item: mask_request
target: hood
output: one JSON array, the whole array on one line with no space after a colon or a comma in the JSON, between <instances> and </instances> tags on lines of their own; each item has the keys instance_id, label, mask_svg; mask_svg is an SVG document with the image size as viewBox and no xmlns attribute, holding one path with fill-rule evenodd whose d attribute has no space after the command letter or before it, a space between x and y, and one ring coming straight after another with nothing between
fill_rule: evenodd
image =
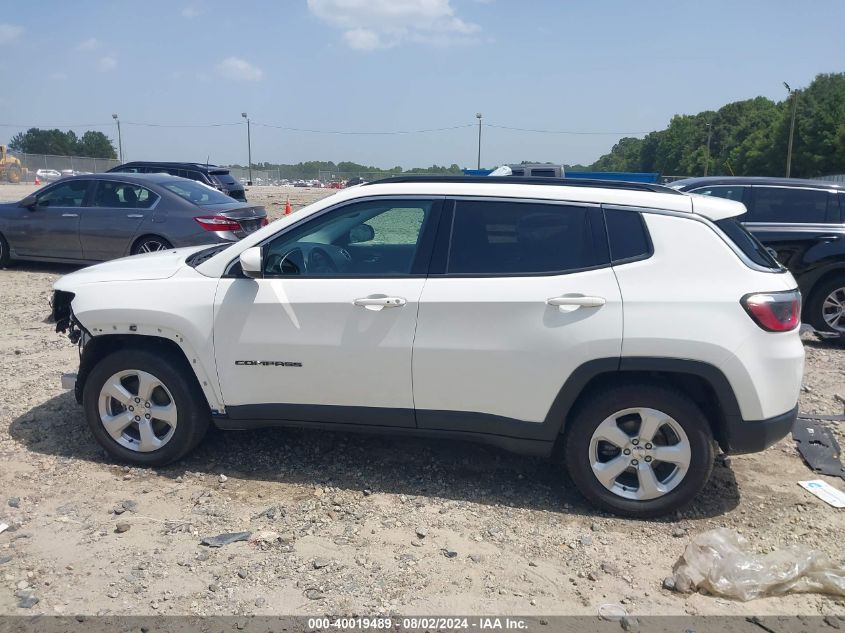
<instances>
[{"instance_id":1,"label":"hood","mask_svg":"<svg viewBox=\"0 0 845 633\"><path fill-rule=\"evenodd\" d=\"M116 281L129 281L152 280L169 278L185 265L185 259L192 253L208 248L209 244L138 255L113 260L81 269L62 277L54 284L54 288L58 290L72 291L80 285Z\"/></svg>"}]
</instances>

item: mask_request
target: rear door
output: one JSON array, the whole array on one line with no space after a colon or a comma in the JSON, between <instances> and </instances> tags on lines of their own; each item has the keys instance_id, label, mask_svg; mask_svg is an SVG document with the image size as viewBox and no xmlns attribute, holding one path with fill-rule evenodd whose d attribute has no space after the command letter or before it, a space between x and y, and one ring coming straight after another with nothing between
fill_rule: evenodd
<instances>
[{"instance_id":1,"label":"rear door","mask_svg":"<svg viewBox=\"0 0 845 633\"><path fill-rule=\"evenodd\" d=\"M845 231L839 221L839 212L834 193L821 189L767 186L754 186L750 188L749 213L744 220L747 227L762 243L776 252L778 260L795 274L800 274L807 266L814 265L828 257L838 257L842 247L836 243L845 238Z\"/></svg>"},{"instance_id":2,"label":"rear door","mask_svg":"<svg viewBox=\"0 0 845 633\"><path fill-rule=\"evenodd\" d=\"M100 180L96 182L91 205L83 211L80 224L80 236L84 257L88 260L106 260L116 258L127 254L140 225L146 220L150 220L160 196L150 190L137 184L108 180Z\"/></svg>"},{"instance_id":3,"label":"rear door","mask_svg":"<svg viewBox=\"0 0 845 633\"><path fill-rule=\"evenodd\" d=\"M466 430L536 438L552 429L552 405L568 378L578 366L595 359L619 359L622 340L622 304L618 285L611 268L601 209L597 206L514 200L456 199L451 210L444 211L430 275L420 299L413 358L413 380L417 422L419 428Z\"/></svg>"},{"instance_id":4,"label":"rear door","mask_svg":"<svg viewBox=\"0 0 845 633\"><path fill-rule=\"evenodd\" d=\"M83 259L79 234L80 218L88 202L92 181L87 179L68 179L47 187L36 194L37 204L31 209L21 208L17 219L10 228L10 242L18 255L24 256L66 259Z\"/></svg>"}]
</instances>

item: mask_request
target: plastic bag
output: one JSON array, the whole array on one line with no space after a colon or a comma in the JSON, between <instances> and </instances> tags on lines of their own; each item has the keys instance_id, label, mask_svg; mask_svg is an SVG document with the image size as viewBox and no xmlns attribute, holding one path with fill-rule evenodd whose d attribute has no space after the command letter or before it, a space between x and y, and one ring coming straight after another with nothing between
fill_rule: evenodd
<instances>
[{"instance_id":1,"label":"plastic bag","mask_svg":"<svg viewBox=\"0 0 845 633\"><path fill-rule=\"evenodd\" d=\"M718 528L698 535L691 541L673 569L676 590L684 593L699 591L746 601L761 597L776 596L792 592L808 592L832 594L845 596L845 568L836 565L823 553L802 545L796 545L766 554L756 554L748 550L748 540L734 531L724 528Z\"/></svg>"}]
</instances>

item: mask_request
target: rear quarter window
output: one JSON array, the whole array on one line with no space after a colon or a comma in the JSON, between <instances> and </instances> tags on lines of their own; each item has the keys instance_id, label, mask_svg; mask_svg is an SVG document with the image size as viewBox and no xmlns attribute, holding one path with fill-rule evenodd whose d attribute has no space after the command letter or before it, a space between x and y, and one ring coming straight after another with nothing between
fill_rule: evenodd
<instances>
[{"instance_id":1,"label":"rear quarter window","mask_svg":"<svg viewBox=\"0 0 845 633\"><path fill-rule=\"evenodd\" d=\"M735 218L727 218L715 222L716 225L724 234L750 261L759 266L772 270L781 271L782 267L759 240L755 237Z\"/></svg>"},{"instance_id":2,"label":"rear quarter window","mask_svg":"<svg viewBox=\"0 0 845 633\"><path fill-rule=\"evenodd\" d=\"M642 259L650 256L652 252L652 245L640 212L615 209L605 209L605 218L610 249L611 261L615 264Z\"/></svg>"}]
</instances>

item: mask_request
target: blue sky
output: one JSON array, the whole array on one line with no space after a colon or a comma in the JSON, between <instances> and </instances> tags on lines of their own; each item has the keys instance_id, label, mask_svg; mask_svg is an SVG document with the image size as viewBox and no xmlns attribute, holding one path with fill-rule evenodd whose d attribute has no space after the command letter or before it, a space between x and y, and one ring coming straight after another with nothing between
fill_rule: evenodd
<instances>
[{"instance_id":1,"label":"blue sky","mask_svg":"<svg viewBox=\"0 0 845 633\"><path fill-rule=\"evenodd\" d=\"M477 146L476 112L483 112L485 124L547 130L614 133L573 135L522 132L484 126L481 163L488 166L515 161L592 162L624 134L639 134L664 127L673 114L696 112L760 94L780 101L786 94L781 82L804 87L817 73L845 71L845 1L817 0L810 4L779 0L745 0L696 2L636 0L290 0L267 2L199 0L6 3L0 21L0 107L0 143L30 126L102 130L116 139L111 113L121 115L125 158L246 163L246 132L240 112L251 115L253 161L348 160L382 166L475 165ZM396 131L468 126L445 131L397 135L340 135L281 130L259 124L306 129L348 131ZM144 127L132 123L176 125L236 124L218 127Z\"/></svg>"}]
</instances>

